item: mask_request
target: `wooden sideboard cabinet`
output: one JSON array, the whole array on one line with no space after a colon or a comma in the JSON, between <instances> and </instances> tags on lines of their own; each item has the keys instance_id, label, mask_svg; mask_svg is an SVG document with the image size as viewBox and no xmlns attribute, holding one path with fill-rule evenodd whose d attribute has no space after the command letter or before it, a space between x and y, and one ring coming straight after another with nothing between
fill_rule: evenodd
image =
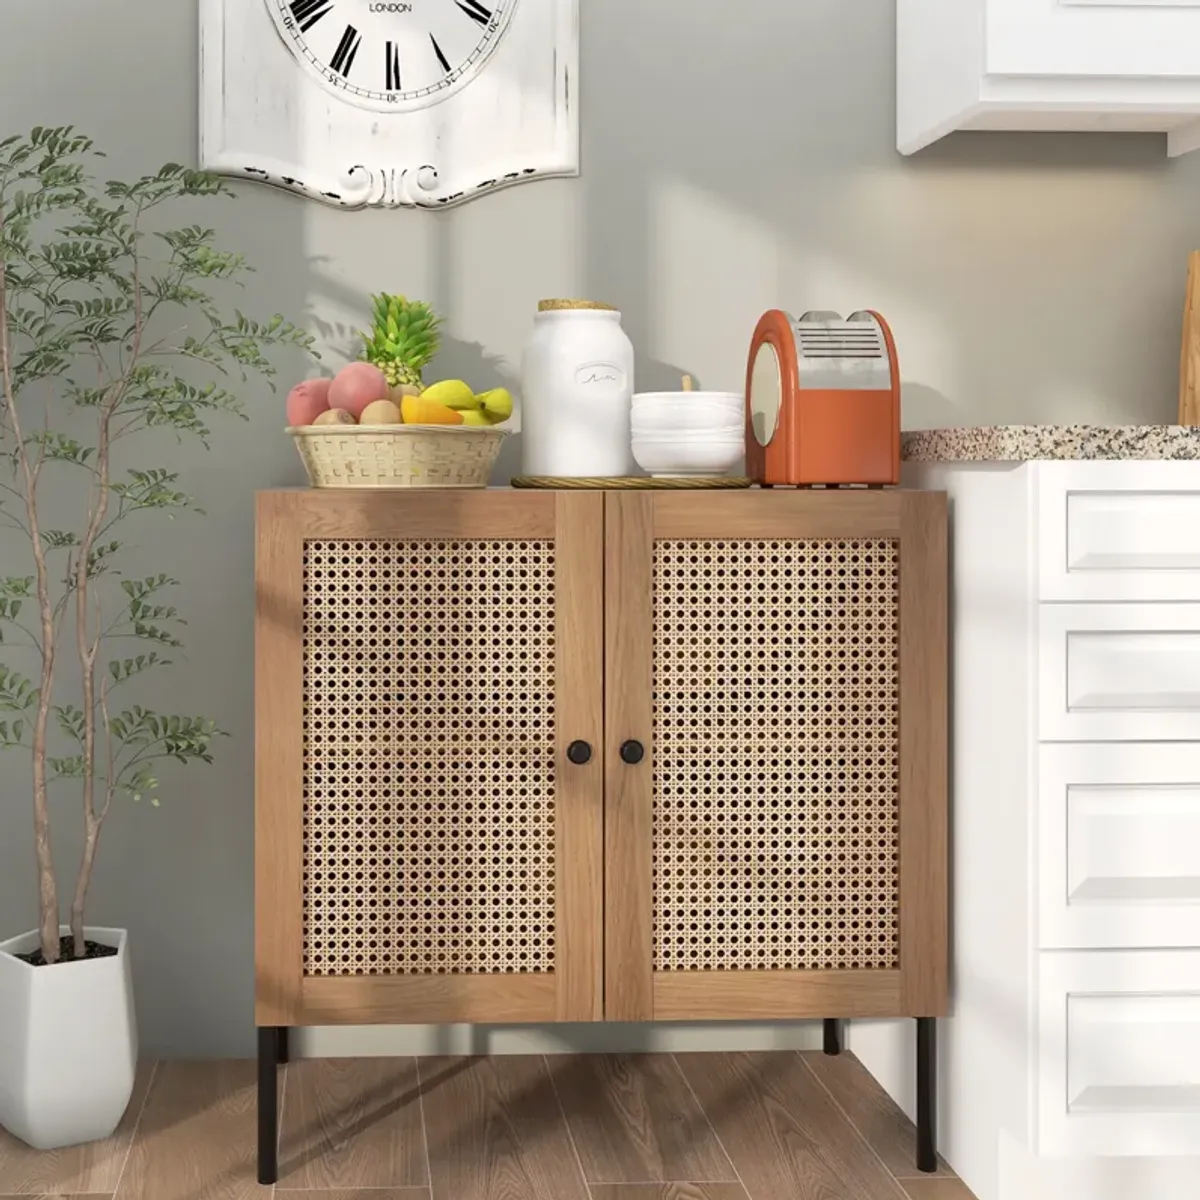
<instances>
[{"instance_id":1,"label":"wooden sideboard cabinet","mask_svg":"<svg viewBox=\"0 0 1200 1200\"><path fill-rule=\"evenodd\" d=\"M258 496L256 596L256 1003L269 1159L274 1156L274 1067L282 1028L331 1023L638 1021L943 1015L947 1001L946 664L946 503L942 493L898 490L268 492Z\"/></svg>"}]
</instances>

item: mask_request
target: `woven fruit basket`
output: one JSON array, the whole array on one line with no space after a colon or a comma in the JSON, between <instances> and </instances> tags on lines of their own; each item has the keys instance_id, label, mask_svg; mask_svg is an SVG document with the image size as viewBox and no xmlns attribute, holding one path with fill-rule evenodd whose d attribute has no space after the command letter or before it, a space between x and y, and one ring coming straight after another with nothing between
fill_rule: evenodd
<instances>
[{"instance_id":1,"label":"woven fruit basket","mask_svg":"<svg viewBox=\"0 0 1200 1200\"><path fill-rule=\"evenodd\" d=\"M380 427L352 426L315 426L289 427L313 488L485 488L508 430L494 428L441 426L401 425Z\"/></svg>"}]
</instances>

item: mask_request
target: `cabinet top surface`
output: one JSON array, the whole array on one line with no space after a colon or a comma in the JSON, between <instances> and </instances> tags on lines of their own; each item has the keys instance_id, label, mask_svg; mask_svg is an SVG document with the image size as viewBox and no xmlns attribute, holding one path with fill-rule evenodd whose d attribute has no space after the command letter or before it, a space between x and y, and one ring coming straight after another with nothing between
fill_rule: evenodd
<instances>
[{"instance_id":1,"label":"cabinet top surface","mask_svg":"<svg viewBox=\"0 0 1200 1200\"><path fill-rule=\"evenodd\" d=\"M1044 424L943 428L904 432L902 436L902 457L909 462L1018 462L1042 460L1200 460L1200 427L1173 425L1058 425Z\"/></svg>"},{"instance_id":2,"label":"cabinet top surface","mask_svg":"<svg viewBox=\"0 0 1200 1200\"><path fill-rule=\"evenodd\" d=\"M420 499L423 503L439 498L503 494L511 497L525 499L560 496L601 495L637 495L657 498L682 496L745 503L747 497L765 497L768 502L785 497L835 497L892 496L898 494L929 494L932 489L910 486L869 488L861 485L849 487L815 488L782 487L767 489L756 486L739 488L639 489L570 488L566 489L525 489L502 485L490 485L486 488L470 487L429 488L409 487L394 488L344 488L298 485L259 489L256 496L294 496L334 502L360 501L371 503L399 497ZM1200 447L1195 456L1200 459Z\"/></svg>"}]
</instances>

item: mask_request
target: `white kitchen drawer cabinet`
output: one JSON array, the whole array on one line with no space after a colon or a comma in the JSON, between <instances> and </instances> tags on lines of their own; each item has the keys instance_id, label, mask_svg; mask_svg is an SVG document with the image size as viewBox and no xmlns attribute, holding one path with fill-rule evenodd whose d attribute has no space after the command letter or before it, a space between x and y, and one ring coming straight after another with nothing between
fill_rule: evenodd
<instances>
[{"instance_id":1,"label":"white kitchen drawer cabinet","mask_svg":"<svg viewBox=\"0 0 1200 1200\"><path fill-rule=\"evenodd\" d=\"M1200 604L1041 604L1038 613L1039 736L1042 741L1200 741Z\"/></svg>"},{"instance_id":2,"label":"white kitchen drawer cabinet","mask_svg":"<svg viewBox=\"0 0 1200 1200\"><path fill-rule=\"evenodd\" d=\"M1157 744L1124 742L1042 745L1038 768L1039 877L1038 881L1040 944L1041 948L1200 948L1200 743Z\"/></svg>"},{"instance_id":3,"label":"white kitchen drawer cabinet","mask_svg":"<svg viewBox=\"0 0 1200 1200\"><path fill-rule=\"evenodd\" d=\"M902 483L949 492L952 575L952 1015L939 1028L940 1149L978 1200L1195 1200L1200 1197L1200 588L1200 461L906 462ZM850 1046L900 1104L913 1113L907 1030L850 1027Z\"/></svg>"},{"instance_id":4,"label":"white kitchen drawer cabinet","mask_svg":"<svg viewBox=\"0 0 1200 1200\"><path fill-rule=\"evenodd\" d=\"M1068 462L1040 463L1037 470L1038 599L1047 601L1200 601L1200 463L1180 462L1099 462L1086 464L1088 470L1080 472L1081 464Z\"/></svg>"},{"instance_id":5,"label":"white kitchen drawer cabinet","mask_svg":"<svg viewBox=\"0 0 1200 1200\"><path fill-rule=\"evenodd\" d=\"M1044 1155L1166 1156L1194 1154L1200 1145L1200 950L1140 950L1121 952L1045 952L1038 959L1038 1150Z\"/></svg>"},{"instance_id":6,"label":"white kitchen drawer cabinet","mask_svg":"<svg viewBox=\"0 0 1200 1200\"><path fill-rule=\"evenodd\" d=\"M897 0L898 146L902 153L912 152L956 129L1167 131L1169 154L1183 153L1200 145L1200 0Z\"/></svg>"}]
</instances>

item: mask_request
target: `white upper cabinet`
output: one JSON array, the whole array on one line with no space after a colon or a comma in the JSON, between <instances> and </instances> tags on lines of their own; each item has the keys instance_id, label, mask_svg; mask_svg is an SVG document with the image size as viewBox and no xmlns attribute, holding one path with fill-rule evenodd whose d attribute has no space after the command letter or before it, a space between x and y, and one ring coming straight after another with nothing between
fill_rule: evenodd
<instances>
[{"instance_id":1,"label":"white upper cabinet","mask_svg":"<svg viewBox=\"0 0 1200 1200\"><path fill-rule=\"evenodd\" d=\"M1200 0L898 0L898 149L908 155L954 130L1136 131L1168 133L1168 154L1180 154L1200 147Z\"/></svg>"},{"instance_id":2,"label":"white upper cabinet","mask_svg":"<svg viewBox=\"0 0 1200 1200\"><path fill-rule=\"evenodd\" d=\"M1179 78L1200 84L1200 0L1181 2L1134 0L995 0L985 5L985 76L1093 79L1100 77L1165 79Z\"/></svg>"}]
</instances>

